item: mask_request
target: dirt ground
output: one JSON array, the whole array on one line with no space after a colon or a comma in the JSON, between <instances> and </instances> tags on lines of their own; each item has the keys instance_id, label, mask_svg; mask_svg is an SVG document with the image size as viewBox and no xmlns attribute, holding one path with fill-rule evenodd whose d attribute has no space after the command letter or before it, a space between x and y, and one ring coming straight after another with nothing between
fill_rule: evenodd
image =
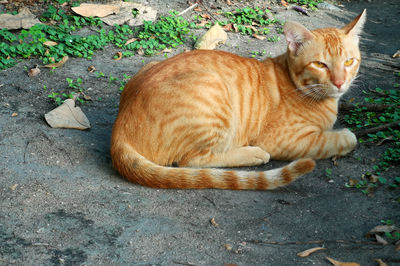
<instances>
[{"instance_id":1,"label":"dirt ground","mask_svg":"<svg viewBox=\"0 0 400 266\"><path fill-rule=\"evenodd\" d=\"M391 265L400 264L400 252L392 245L375 245L374 240L365 237L366 233L384 218L400 222L400 206L395 200L399 191L381 187L369 198L358 190L344 187L349 177L357 178L370 169L375 159L381 154L383 146L361 144L348 156L338 159L338 165L334 166L332 160L319 160L315 170L287 187L271 191L165 190L151 189L127 182L112 168L109 151L112 124L117 115L120 92L117 85L108 83L108 76L134 75L145 62L163 59L163 55L150 58L138 56L115 61L111 59L118 49L111 46L97 52L93 60L71 58L64 66L53 73L43 67L41 75L29 78L25 69L41 62L37 59L23 60L14 67L0 72L0 265L225 265L330 265L326 257L342 261L354 261L364 265L377 265L374 259L379 258ZM368 13L361 45L363 59L358 86L345 96L344 100L354 97L358 100L363 98L362 90L391 87L396 81L393 66L400 66L400 60L389 57L400 48L400 2L396 0L382 1L343 1L341 11L319 10L308 17L291 10L280 9L277 15L280 19L299 21L309 28L342 26L366 8ZM44 114L56 107L47 97L48 93L42 87L55 88L67 87L66 77L75 79L81 77L93 101L80 106L90 120L92 128L85 131L50 128L44 120ZM227 44L217 48L249 57L251 51L268 51L264 57L281 53L286 50L284 40L272 43L229 32ZM187 7L186 1L142 1L163 13L170 9L183 10ZM297 257L297 252L320 245L327 248L304 258ZM101 80L86 70L92 64L107 77ZM273 161L258 170L279 166L285 163ZM331 167L333 181L329 182L324 171ZM393 168L384 175L399 174L399 169ZM182 46L172 53L183 52ZM209 222L213 218L218 227Z\"/></svg>"}]
</instances>

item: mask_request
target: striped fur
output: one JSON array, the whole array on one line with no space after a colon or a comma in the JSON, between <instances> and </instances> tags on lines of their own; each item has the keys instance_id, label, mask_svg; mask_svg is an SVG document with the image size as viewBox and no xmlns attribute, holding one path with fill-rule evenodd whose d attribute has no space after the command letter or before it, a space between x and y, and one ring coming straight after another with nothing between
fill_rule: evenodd
<instances>
[{"instance_id":1,"label":"striped fur","mask_svg":"<svg viewBox=\"0 0 400 266\"><path fill-rule=\"evenodd\" d=\"M271 189L288 184L314 168L316 159L348 154L356 145L357 141L353 133L346 129L332 130L337 114L337 102L341 95L346 92L357 73L361 59L358 47L358 37L365 20L365 11L343 29L332 28L310 31L299 24L289 21L284 28L289 50L283 55L261 62L221 51L210 51L200 50L181 54L161 62L152 62L145 66L128 82L121 96L119 113L113 128L111 150L113 165L124 177L133 182L156 188L209 188L232 189ZM234 167L260 165L268 162L270 158L284 160L297 160L282 168L261 172L216 169L213 167Z\"/></svg>"}]
</instances>

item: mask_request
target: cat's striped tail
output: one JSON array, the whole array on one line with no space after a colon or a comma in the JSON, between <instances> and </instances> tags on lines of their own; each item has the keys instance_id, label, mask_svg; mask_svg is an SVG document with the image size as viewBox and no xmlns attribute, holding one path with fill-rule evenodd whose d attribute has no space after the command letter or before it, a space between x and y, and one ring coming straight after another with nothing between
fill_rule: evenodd
<instances>
[{"instance_id":1,"label":"cat's striped tail","mask_svg":"<svg viewBox=\"0 0 400 266\"><path fill-rule=\"evenodd\" d=\"M141 155L128 145L123 144L121 145L112 145L111 153L113 165L116 170L129 181L143 185L155 188L184 189L203 189L210 188L240 190L269 190L289 184L301 176L313 170L315 166L315 161L311 159L299 159L283 167L262 172L237 170L230 170L210 168L178 168L161 166L152 162Z\"/></svg>"}]
</instances>

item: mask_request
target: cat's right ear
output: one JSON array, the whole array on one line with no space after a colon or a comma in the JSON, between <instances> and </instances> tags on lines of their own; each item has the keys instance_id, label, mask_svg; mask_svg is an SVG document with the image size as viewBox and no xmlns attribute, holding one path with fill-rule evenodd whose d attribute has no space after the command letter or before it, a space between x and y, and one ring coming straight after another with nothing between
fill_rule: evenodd
<instances>
[{"instance_id":1,"label":"cat's right ear","mask_svg":"<svg viewBox=\"0 0 400 266\"><path fill-rule=\"evenodd\" d=\"M287 22L284 26L283 30L284 30L285 37L288 45L288 49L292 54L296 55L298 51L302 44L312 39L313 38L313 34L307 29L302 25L296 22Z\"/></svg>"}]
</instances>

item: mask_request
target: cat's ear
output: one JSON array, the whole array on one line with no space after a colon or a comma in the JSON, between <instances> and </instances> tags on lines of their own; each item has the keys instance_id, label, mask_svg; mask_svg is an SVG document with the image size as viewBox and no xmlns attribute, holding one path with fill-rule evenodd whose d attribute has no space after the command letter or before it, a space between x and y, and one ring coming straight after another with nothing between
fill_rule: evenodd
<instances>
[{"instance_id":1,"label":"cat's ear","mask_svg":"<svg viewBox=\"0 0 400 266\"><path fill-rule=\"evenodd\" d=\"M304 43L312 39L313 35L311 31L310 31L300 24L295 22L287 22L284 26L283 30L284 30L285 37L288 45L288 49L291 53L296 54L297 54L298 50L301 46Z\"/></svg>"},{"instance_id":2,"label":"cat's ear","mask_svg":"<svg viewBox=\"0 0 400 266\"><path fill-rule=\"evenodd\" d=\"M356 37L358 37L361 33L366 20L366 9L364 9L363 12L358 15L355 19L341 29L345 32L345 34L349 35L350 34Z\"/></svg>"}]
</instances>

